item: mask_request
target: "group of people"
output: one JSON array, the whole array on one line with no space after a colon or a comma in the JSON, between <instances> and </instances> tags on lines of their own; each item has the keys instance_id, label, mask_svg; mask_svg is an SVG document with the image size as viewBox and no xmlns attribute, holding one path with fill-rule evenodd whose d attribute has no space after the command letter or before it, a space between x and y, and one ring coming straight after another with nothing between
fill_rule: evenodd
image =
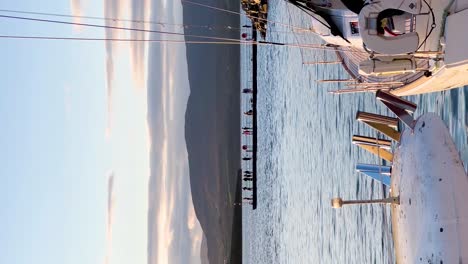
<instances>
[{"instance_id":1,"label":"group of people","mask_svg":"<svg viewBox=\"0 0 468 264\"><path fill-rule=\"evenodd\" d=\"M242 91L242 93L247 94L249 94L253 93L253 90L249 88L244 88ZM248 111L244 112L245 115L252 116L254 113L253 109L249 109ZM250 99L250 104L253 105L253 99Z\"/></svg>"},{"instance_id":2,"label":"group of people","mask_svg":"<svg viewBox=\"0 0 468 264\"><path fill-rule=\"evenodd\" d=\"M243 191L252 192L253 188L251 184L254 180L254 172L249 169L243 171L243 181L248 186L243 186ZM245 161L251 161L253 158L252 154L253 152L253 146L248 144L243 144L241 148L243 153L242 160ZM248 124L242 126L242 135L248 136L252 136L254 131L252 125ZM243 197L243 203L253 204L253 195L252 193L247 197ZM249 119L254 113L252 108L244 112L244 115ZM251 94L254 92L253 89L248 88L244 88L241 93L247 94ZM250 102L252 105L252 98Z\"/></svg>"},{"instance_id":3,"label":"group of people","mask_svg":"<svg viewBox=\"0 0 468 264\"><path fill-rule=\"evenodd\" d=\"M246 181L253 181L253 175L252 171L249 171L248 170L244 171L244 173L243 180Z\"/></svg>"},{"instance_id":4,"label":"group of people","mask_svg":"<svg viewBox=\"0 0 468 264\"><path fill-rule=\"evenodd\" d=\"M243 180L245 183L249 182L253 182L253 171L248 170L244 170L243 175ZM253 151L251 146L247 145L243 145L242 148L243 151L248 153ZM248 204L253 204L253 197L251 196L249 197L244 197L243 200L245 202L250 203ZM242 160L247 161L253 160L252 159L252 157L250 156L243 156ZM245 191L253 191L253 188L251 187L244 186L242 189ZM245 129L251 129L249 128L242 128Z\"/></svg>"},{"instance_id":5,"label":"group of people","mask_svg":"<svg viewBox=\"0 0 468 264\"><path fill-rule=\"evenodd\" d=\"M245 170L243 176L243 180L246 182L252 182L253 180L253 172L248 170ZM243 201L248 203L251 204L253 203L253 196L249 196L251 197L243 197ZM253 191L253 188L251 187L243 187L242 189L245 191Z\"/></svg>"},{"instance_id":6,"label":"group of people","mask_svg":"<svg viewBox=\"0 0 468 264\"><path fill-rule=\"evenodd\" d=\"M252 135L253 134L253 130L251 128L247 128L243 127L242 130L242 134L248 136Z\"/></svg>"}]
</instances>

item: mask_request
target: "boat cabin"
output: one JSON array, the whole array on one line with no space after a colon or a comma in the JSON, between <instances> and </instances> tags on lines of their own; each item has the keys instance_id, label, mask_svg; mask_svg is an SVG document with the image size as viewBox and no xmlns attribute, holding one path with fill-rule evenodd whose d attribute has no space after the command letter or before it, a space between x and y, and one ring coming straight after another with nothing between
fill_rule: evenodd
<instances>
[{"instance_id":1,"label":"boat cabin","mask_svg":"<svg viewBox=\"0 0 468 264\"><path fill-rule=\"evenodd\" d=\"M366 48L377 53L394 55L395 54L402 54L415 52L419 48L420 39L418 34L415 30L415 15L419 15L421 8L420 0L389 1L389 0L384 1L371 2L363 7L359 14L359 26L361 37Z\"/></svg>"}]
</instances>

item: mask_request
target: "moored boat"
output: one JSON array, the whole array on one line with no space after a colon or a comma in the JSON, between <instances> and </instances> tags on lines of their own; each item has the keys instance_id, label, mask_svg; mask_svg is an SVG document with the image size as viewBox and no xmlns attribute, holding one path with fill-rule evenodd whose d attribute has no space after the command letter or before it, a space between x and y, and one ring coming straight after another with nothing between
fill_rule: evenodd
<instances>
[{"instance_id":1,"label":"moored boat","mask_svg":"<svg viewBox=\"0 0 468 264\"><path fill-rule=\"evenodd\" d=\"M373 200L344 201L340 198L332 198L332 206L336 208L345 204L390 203L396 263L468 263L468 251L464 250L468 247L468 208L464 205L468 199L468 178L459 154L447 128L441 119L435 114L425 114L414 120L410 114L416 109L416 105L387 93L379 91L376 96L381 101L408 127L401 133L395 130L396 122L394 118L367 113L359 112L357 119L387 135L399 144L391 155L391 166L358 164L355 169L390 187L388 198ZM353 143L380 156L383 151L388 148L388 141L380 139L371 140L367 137L354 137Z\"/></svg>"},{"instance_id":2,"label":"moored boat","mask_svg":"<svg viewBox=\"0 0 468 264\"><path fill-rule=\"evenodd\" d=\"M381 89L390 91L394 94L401 96L438 91L459 87L468 84L468 36L466 26L468 22L468 0L396 0L374 1L350 0L287 0L313 17L311 29L325 41L329 47L335 48L339 59L352 78L358 83L368 86L374 84L382 86Z\"/></svg>"}]
</instances>

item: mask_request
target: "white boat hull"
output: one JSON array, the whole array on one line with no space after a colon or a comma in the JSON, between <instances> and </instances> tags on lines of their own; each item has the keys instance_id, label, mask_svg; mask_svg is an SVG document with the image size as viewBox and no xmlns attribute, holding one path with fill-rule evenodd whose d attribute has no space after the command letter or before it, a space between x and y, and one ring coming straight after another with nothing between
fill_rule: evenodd
<instances>
[{"instance_id":1,"label":"white boat hull","mask_svg":"<svg viewBox=\"0 0 468 264\"><path fill-rule=\"evenodd\" d=\"M407 129L402 134L400 144L394 155L391 180L391 197L400 196L400 205L392 205L392 221L397 263L468 263L468 178L457 150L446 127L440 118L434 114L425 114L418 119L413 131Z\"/></svg>"},{"instance_id":2,"label":"white boat hull","mask_svg":"<svg viewBox=\"0 0 468 264\"><path fill-rule=\"evenodd\" d=\"M317 8L322 11L330 14L332 18L337 17L336 24L341 30L345 38L349 40L347 44L341 37L334 36L325 30L320 30L320 23L312 22L314 30L329 44L338 45L336 49L338 58L351 76L356 82L355 86L362 91L374 84L380 84L379 88L389 91L399 96L403 96L433 92L456 88L468 85L468 33L468 0L398 0L374 1L369 3L362 8L359 14L355 14L344 8L335 0L322 0ZM405 11L405 15L395 15L391 16L394 32L379 33L371 22L378 18L377 14L383 13L390 7L394 7L401 11ZM402 56L409 56L411 60L410 66L397 59L391 60ZM358 25L359 30L352 30ZM322 2L329 4L324 7ZM380 25L380 20L374 24Z\"/></svg>"}]
</instances>

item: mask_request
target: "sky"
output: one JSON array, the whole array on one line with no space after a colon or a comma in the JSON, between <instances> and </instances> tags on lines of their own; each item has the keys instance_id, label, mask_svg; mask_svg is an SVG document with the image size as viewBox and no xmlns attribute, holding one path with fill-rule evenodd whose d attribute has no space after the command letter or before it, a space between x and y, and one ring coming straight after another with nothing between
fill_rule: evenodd
<instances>
[{"instance_id":1,"label":"sky","mask_svg":"<svg viewBox=\"0 0 468 264\"><path fill-rule=\"evenodd\" d=\"M0 51L2 59L0 81L2 92L0 99L0 117L3 122L0 134L1 183L0 200L4 202L0 212L0 263L198 263L202 232L193 210L189 186L187 153L183 131L185 111L189 90L184 45L172 46L122 43L14 40L0 39ZM122 1L62 0L48 0L42 1L23 0L1 3L0 8L28 11L133 19L150 19L175 23L182 23L180 2L169 0L126 0ZM74 37L113 37L144 38L147 33L118 31L0 19L0 35L40 35ZM148 124L148 90L152 88L160 105L161 124ZM121 26L135 27L143 25L134 23L117 23ZM80 20L81 22L98 23L104 22Z\"/></svg>"}]
</instances>

